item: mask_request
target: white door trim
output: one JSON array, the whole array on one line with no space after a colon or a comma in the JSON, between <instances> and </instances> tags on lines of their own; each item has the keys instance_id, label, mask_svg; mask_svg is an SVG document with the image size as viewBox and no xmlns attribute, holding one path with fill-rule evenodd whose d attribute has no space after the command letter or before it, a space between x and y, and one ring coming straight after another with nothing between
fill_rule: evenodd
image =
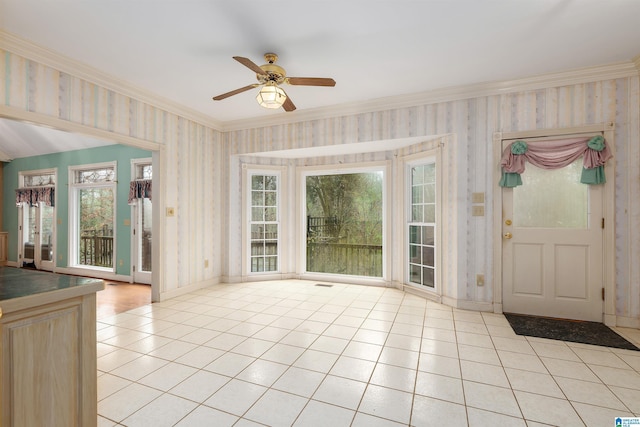
<instances>
[{"instance_id":1,"label":"white door trim","mask_svg":"<svg viewBox=\"0 0 640 427\"><path fill-rule=\"evenodd\" d=\"M589 125L578 127L539 130L516 132L495 132L493 138L493 183L494 202L493 235L493 298L494 312L502 314L502 294L503 290L502 277L502 251L503 245L502 238L502 188L498 185L501 175L500 163L502 152L502 140L532 138L557 137L580 134L602 132L611 152L615 157L614 122L595 125ZM605 294L604 309L604 324L611 326L616 326L615 303L615 158L605 164L605 173L608 179L604 186L603 196L605 225L603 243L603 269Z\"/></svg>"}]
</instances>

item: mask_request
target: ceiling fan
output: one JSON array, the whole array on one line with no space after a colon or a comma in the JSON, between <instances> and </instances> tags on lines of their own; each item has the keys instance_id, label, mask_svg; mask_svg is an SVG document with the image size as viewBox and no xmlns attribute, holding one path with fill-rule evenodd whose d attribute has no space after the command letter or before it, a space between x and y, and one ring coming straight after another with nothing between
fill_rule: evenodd
<instances>
[{"instance_id":1,"label":"ceiling fan","mask_svg":"<svg viewBox=\"0 0 640 427\"><path fill-rule=\"evenodd\" d=\"M331 78L303 77L287 77L285 70L281 67L275 64L278 58L277 54L271 53L266 53L264 57L267 63L259 66L246 57L235 56L232 58L239 62L256 73L257 83L248 85L244 87L213 97L213 100L222 100L234 95L247 91L258 86L262 87L256 98L259 104L266 108L277 108L282 107L286 112L294 111L296 107L291 100L280 86L284 83L292 85L317 86L322 86L333 87L337 83Z\"/></svg>"}]
</instances>

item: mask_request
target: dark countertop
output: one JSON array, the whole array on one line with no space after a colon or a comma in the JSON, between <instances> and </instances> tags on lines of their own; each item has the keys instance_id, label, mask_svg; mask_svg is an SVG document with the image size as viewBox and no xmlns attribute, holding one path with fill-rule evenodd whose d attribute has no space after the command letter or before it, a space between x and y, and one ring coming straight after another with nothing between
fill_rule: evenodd
<instances>
[{"instance_id":1,"label":"dark countertop","mask_svg":"<svg viewBox=\"0 0 640 427\"><path fill-rule=\"evenodd\" d=\"M103 283L102 279L89 278L77 276L74 276L9 267L0 267L0 301L4 301L22 297L65 289L75 288Z\"/></svg>"}]
</instances>

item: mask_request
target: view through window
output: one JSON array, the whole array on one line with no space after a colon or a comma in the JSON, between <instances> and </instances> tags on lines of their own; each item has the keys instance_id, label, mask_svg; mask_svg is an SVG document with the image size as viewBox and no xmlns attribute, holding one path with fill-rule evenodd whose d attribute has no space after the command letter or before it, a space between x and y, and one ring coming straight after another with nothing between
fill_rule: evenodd
<instances>
[{"instance_id":1,"label":"view through window","mask_svg":"<svg viewBox=\"0 0 640 427\"><path fill-rule=\"evenodd\" d=\"M306 176L306 221L307 227L306 246L306 271L326 273L376 277L382 277L383 273L383 171L323 175Z\"/></svg>"}]
</instances>

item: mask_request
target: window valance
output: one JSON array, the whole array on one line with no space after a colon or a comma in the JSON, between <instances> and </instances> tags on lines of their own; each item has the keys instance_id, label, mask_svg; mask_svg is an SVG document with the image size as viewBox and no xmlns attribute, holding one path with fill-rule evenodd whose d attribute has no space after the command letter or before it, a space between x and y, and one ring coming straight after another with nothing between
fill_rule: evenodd
<instances>
[{"instance_id":1,"label":"window valance","mask_svg":"<svg viewBox=\"0 0 640 427\"><path fill-rule=\"evenodd\" d=\"M130 189L128 199L128 204L130 205L135 204L137 199L147 198L151 200L152 196L152 180L135 180L130 182Z\"/></svg>"},{"instance_id":2,"label":"window valance","mask_svg":"<svg viewBox=\"0 0 640 427\"><path fill-rule=\"evenodd\" d=\"M41 202L48 206L52 207L55 206L55 187L33 187L31 188L22 188L16 189L16 204L19 208L24 202L30 206L37 206Z\"/></svg>"},{"instance_id":3,"label":"window valance","mask_svg":"<svg viewBox=\"0 0 640 427\"><path fill-rule=\"evenodd\" d=\"M522 140L515 141L505 148L501 159L502 175L499 186L512 188L522 184L521 174L525 171L525 163L528 162L540 168L549 170L562 168L569 165L582 156L583 160L583 169L580 183L589 184L602 184L606 182L604 170L604 165L612 156L603 136L599 135L594 137L585 137L546 141L538 141L526 142Z\"/></svg>"}]
</instances>

